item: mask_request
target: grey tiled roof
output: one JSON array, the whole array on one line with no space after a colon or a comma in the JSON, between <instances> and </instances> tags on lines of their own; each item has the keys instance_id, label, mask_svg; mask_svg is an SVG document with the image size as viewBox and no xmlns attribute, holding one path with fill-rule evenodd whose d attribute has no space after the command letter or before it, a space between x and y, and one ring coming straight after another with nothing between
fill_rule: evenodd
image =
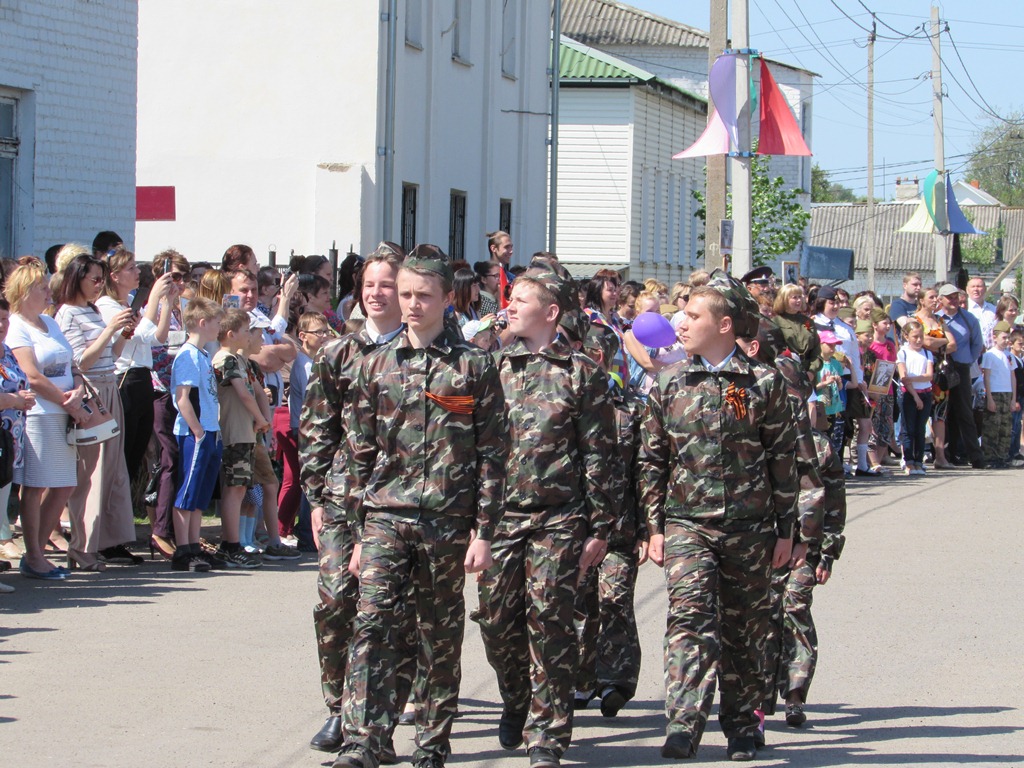
<instances>
[{"instance_id":1,"label":"grey tiled roof","mask_svg":"<svg viewBox=\"0 0 1024 768\"><path fill-rule=\"evenodd\" d=\"M564 0L562 7L562 33L583 43L597 47L604 45L662 45L696 47L707 47L709 43L708 32L611 0Z\"/></svg>"},{"instance_id":2,"label":"grey tiled roof","mask_svg":"<svg viewBox=\"0 0 1024 768\"><path fill-rule=\"evenodd\" d=\"M875 241L876 269L906 271L929 270L934 267L934 241L932 235L901 233L896 231L907 223L916 210L916 204L896 203L884 203L875 205ZM866 269L865 239L867 206L863 204L824 204L812 206L810 245L849 249L855 251L855 268ZM964 210L978 228L992 233L1001 219L1006 228L1003 240L1004 259L1009 260L1024 246L1024 208L1002 208L994 206L965 206ZM974 237L964 236L961 244L967 244ZM953 243L950 236L947 240L947 254Z\"/></svg>"}]
</instances>

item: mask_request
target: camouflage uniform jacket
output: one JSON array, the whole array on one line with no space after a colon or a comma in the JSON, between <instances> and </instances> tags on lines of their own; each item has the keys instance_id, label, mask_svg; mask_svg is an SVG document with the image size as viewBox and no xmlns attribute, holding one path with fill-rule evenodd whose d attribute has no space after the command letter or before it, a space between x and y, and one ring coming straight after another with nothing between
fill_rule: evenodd
<instances>
[{"instance_id":1,"label":"camouflage uniform jacket","mask_svg":"<svg viewBox=\"0 0 1024 768\"><path fill-rule=\"evenodd\" d=\"M816 373L821 367L820 350L820 341L812 320L807 316L801 313L787 314L776 315L773 319L773 323L781 330L790 350L800 358L800 364L804 371L811 371Z\"/></svg>"},{"instance_id":2,"label":"camouflage uniform jacket","mask_svg":"<svg viewBox=\"0 0 1024 768\"><path fill-rule=\"evenodd\" d=\"M780 538L791 538L797 515L796 428L782 376L774 369L758 364L737 350L720 371L707 371L699 356L661 370L652 389L643 422L639 464L640 500L650 534L664 534L666 520L692 520L730 530L775 531Z\"/></svg>"},{"instance_id":3,"label":"camouflage uniform jacket","mask_svg":"<svg viewBox=\"0 0 1024 768\"><path fill-rule=\"evenodd\" d=\"M511 446L505 495L506 507L525 509L566 505L576 501L585 501L590 521L589 536L606 540L614 517L616 483L615 416L607 378L592 360L572 350L559 335L552 343L536 354L530 352L521 340L515 339L499 356L499 371L509 411Z\"/></svg>"},{"instance_id":4,"label":"camouflage uniform jacket","mask_svg":"<svg viewBox=\"0 0 1024 768\"><path fill-rule=\"evenodd\" d=\"M349 481L348 457L345 449L344 412L349 406L349 390L363 357L378 347L379 343L365 329L327 343L317 356L313 364L300 416L298 444L301 482L311 507L324 506L330 502L339 507L345 503Z\"/></svg>"},{"instance_id":5,"label":"camouflage uniform jacket","mask_svg":"<svg viewBox=\"0 0 1024 768\"><path fill-rule=\"evenodd\" d=\"M816 432L814 437L821 473L825 486L823 533L823 539L820 551L820 565L827 570L832 571L834 561L840 558L845 544L844 532L847 513L844 470L841 459L834 451L828 437Z\"/></svg>"},{"instance_id":6,"label":"camouflage uniform jacket","mask_svg":"<svg viewBox=\"0 0 1024 768\"><path fill-rule=\"evenodd\" d=\"M491 355L463 341L458 332L447 327L425 350L412 347L405 331L388 344L363 358L351 392L351 409L347 409L346 434L354 478L347 502L358 531L367 510L406 511L477 531L478 538L490 541L500 511L508 452L508 432L502 388Z\"/></svg>"},{"instance_id":7,"label":"camouflage uniform jacket","mask_svg":"<svg viewBox=\"0 0 1024 768\"><path fill-rule=\"evenodd\" d=\"M609 548L633 550L637 541L648 539L647 529L640 516L637 492L637 455L640 439L640 420L644 404L632 390L623 390L616 387L610 391L613 400L617 429L617 444L619 463L616 473L621 485L621 513L618 517L609 538Z\"/></svg>"},{"instance_id":8,"label":"camouflage uniform jacket","mask_svg":"<svg viewBox=\"0 0 1024 768\"><path fill-rule=\"evenodd\" d=\"M822 541L826 499L826 492L819 466L819 461L806 401L811 389L808 379L800 364L793 357L781 356L775 359L776 366L786 382L789 401L796 421L797 435L796 463L800 486L799 497L799 524L796 530L796 541L806 543L811 554L816 554L820 549Z\"/></svg>"}]
</instances>

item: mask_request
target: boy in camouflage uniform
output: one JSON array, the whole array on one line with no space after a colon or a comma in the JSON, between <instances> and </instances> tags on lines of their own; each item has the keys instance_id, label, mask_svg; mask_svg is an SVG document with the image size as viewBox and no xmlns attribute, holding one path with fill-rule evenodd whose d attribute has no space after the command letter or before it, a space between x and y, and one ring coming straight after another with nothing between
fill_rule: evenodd
<instances>
[{"instance_id":1,"label":"boy in camouflage uniform","mask_svg":"<svg viewBox=\"0 0 1024 768\"><path fill-rule=\"evenodd\" d=\"M630 390L613 386L609 389L616 415L618 464L615 473L620 487L614 496L619 513L609 534L607 553L597 568L588 572L577 596L577 631L580 637L580 662L576 682L575 708L584 709L593 697L598 696L602 715L611 718L635 695L640 670L641 652L634 611L634 594L638 569L647 559L647 528L638 517L636 486L636 459L642 403ZM583 343L583 352L602 367L612 360L619 345L618 338L613 331L603 326L592 324Z\"/></svg>"},{"instance_id":2,"label":"boy in camouflage uniform","mask_svg":"<svg viewBox=\"0 0 1024 768\"><path fill-rule=\"evenodd\" d=\"M755 335L758 319L756 305L742 285L718 270L707 286L692 290L680 330L689 360L662 370L652 390L644 418L639 463L641 503L650 533L649 558L665 568L670 599L665 643L666 709L669 723L662 755L675 760L695 756L711 708L717 674L721 681L720 723L727 737L729 758L743 760L755 757L756 710L763 695L764 644L770 617L769 585L772 567L781 567L790 560L797 511L796 430L783 379L777 371L753 361L736 348L736 337Z\"/></svg>"},{"instance_id":3,"label":"boy in camouflage uniform","mask_svg":"<svg viewBox=\"0 0 1024 768\"><path fill-rule=\"evenodd\" d=\"M474 616L480 626L488 661L495 670L504 707L499 728L499 741L504 749L515 749L525 738L531 766L557 766L571 739L573 695L577 665L577 642L572 619L580 574L595 566L604 555L612 514L614 414L606 377L590 359L573 351L556 330L560 314L576 303L569 283L552 272L532 268L515 281L508 310L509 331L516 337L500 354L499 370L509 408L511 443L504 511L493 544L494 565L479 578L479 610Z\"/></svg>"},{"instance_id":4,"label":"boy in camouflage uniform","mask_svg":"<svg viewBox=\"0 0 1024 768\"><path fill-rule=\"evenodd\" d=\"M384 242L367 259L360 274L360 302L367 320L362 330L328 343L314 361L300 418L299 449L301 480L310 506L313 532L319 551L318 605L314 609L314 622L321 673L322 690L330 714L320 731L311 739L310 746L321 751L336 751L341 745L341 707L346 668L358 594L358 580L348 569L354 547L354 535L346 517L345 502L349 486L344 426L350 386L363 357L392 339L402 330L401 309L398 301L396 281L403 257L397 247ZM414 613L412 627L398 634L397 697L401 706L407 700L416 664ZM382 755L382 763L394 762L388 737Z\"/></svg>"},{"instance_id":5,"label":"boy in camouflage uniform","mask_svg":"<svg viewBox=\"0 0 1024 768\"><path fill-rule=\"evenodd\" d=\"M824 525L827 513L831 522L836 514L836 504L841 503L845 519L845 486L842 466L836 458L826 437L813 429L806 403L813 390L800 363L791 356L779 328L762 317L756 339L738 338L738 343L745 353L763 363L777 368L786 381L788 398L794 413L798 435L796 462L800 484L799 499L799 519L792 556L788 564L773 571L771 584L772 618L766 645L765 685L763 703L759 715L761 725L755 738L759 747L764 745L764 715L774 715L777 695L776 685L787 700L787 722L796 726L803 722L801 691L805 696L816 655L816 640L810 612L810 592L815 580L815 569L821 558Z\"/></svg>"},{"instance_id":6,"label":"boy in camouflage uniform","mask_svg":"<svg viewBox=\"0 0 1024 768\"><path fill-rule=\"evenodd\" d=\"M437 246L418 246L408 257L397 276L399 300L407 326L392 342L363 358L352 388L345 428L353 475L348 500L360 541L358 605L343 698L343 748L334 766L377 768L387 727L397 715L394 636L402 627L400 602L411 582L419 631L424 692L416 714L417 744L415 768L441 768L450 752L450 732L456 711L461 674L460 661L465 615L463 592L465 575L491 566L491 542L504 488L508 435L502 387L491 356L464 341L444 323L444 311L453 299L451 268Z\"/></svg>"}]
</instances>

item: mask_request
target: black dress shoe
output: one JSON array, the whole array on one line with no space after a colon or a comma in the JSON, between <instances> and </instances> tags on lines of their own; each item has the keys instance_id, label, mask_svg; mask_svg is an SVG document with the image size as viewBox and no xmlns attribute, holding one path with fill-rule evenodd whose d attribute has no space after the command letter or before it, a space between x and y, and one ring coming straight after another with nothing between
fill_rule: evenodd
<instances>
[{"instance_id":1,"label":"black dress shoe","mask_svg":"<svg viewBox=\"0 0 1024 768\"><path fill-rule=\"evenodd\" d=\"M542 747L535 747L528 750L529 762L530 768L560 768L560 760L557 754L553 750Z\"/></svg>"},{"instance_id":2,"label":"black dress shoe","mask_svg":"<svg viewBox=\"0 0 1024 768\"><path fill-rule=\"evenodd\" d=\"M333 752L338 751L342 744L342 736L341 729L342 725L340 716L329 716L323 726L310 741L310 745L313 749L325 752Z\"/></svg>"},{"instance_id":3,"label":"black dress shoe","mask_svg":"<svg viewBox=\"0 0 1024 768\"><path fill-rule=\"evenodd\" d=\"M756 756L756 743L751 735L746 737L732 737L728 738L727 754L730 760L737 761L746 761L753 760Z\"/></svg>"},{"instance_id":4,"label":"black dress shoe","mask_svg":"<svg viewBox=\"0 0 1024 768\"><path fill-rule=\"evenodd\" d=\"M98 556L98 560L105 563L121 565L140 565L145 561L142 557L134 554L123 544L106 548L99 551Z\"/></svg>"},{"instance_id":5,"label":"black dress shoe","mask_svg":"<svg viewBox=\"0 0 1024 768\"><path fill-rule=\"evenodd\" d=\"M688 759L694 756L696 751L693 747L690 737L679 733L675 733L668 736L661 750L661 757L680 760Z\"/></svg>"},{"instance_id":6,"label":"black dress shoe","mask_svg":"<svg viewBox=\"0 0 1024 768\"><path fill-rule=\"evenodd\" d=\"M609 686L603 693L600 703L600 709L603 717L610 718L615 717L627 702L625 696L615 687Z\"/></svg>"},{"instance_id":7,"label":"black dress shoe","mask_svg":"<svg viewBox=\"0 0 1024 768\"><path fill-rule=\"evenodd\" d=\"M527 712L514 712L505 708L502 713L499 724L499 742L504 750L513 750L519 747L523 741L523 731L527 717Z\"/></svg>"}]
</instances>

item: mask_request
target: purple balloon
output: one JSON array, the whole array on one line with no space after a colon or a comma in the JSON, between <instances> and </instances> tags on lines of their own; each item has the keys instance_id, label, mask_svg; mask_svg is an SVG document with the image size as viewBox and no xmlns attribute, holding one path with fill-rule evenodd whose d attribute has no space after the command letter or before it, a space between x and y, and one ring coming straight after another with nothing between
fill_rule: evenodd
<instances>
[{"instance_id":1,"label":"purple balloon","mask_svg":"<svg viewBox=\"0 0 1024 768\"><path fill-rule=\"evenodd\" d=\"M636 316L633 322L632 329L634 336L643 346L653 348L661 348L670 346L677 341L676 334L668 320L656 312L643 312Z\"/></svg>"}]
</instances>

